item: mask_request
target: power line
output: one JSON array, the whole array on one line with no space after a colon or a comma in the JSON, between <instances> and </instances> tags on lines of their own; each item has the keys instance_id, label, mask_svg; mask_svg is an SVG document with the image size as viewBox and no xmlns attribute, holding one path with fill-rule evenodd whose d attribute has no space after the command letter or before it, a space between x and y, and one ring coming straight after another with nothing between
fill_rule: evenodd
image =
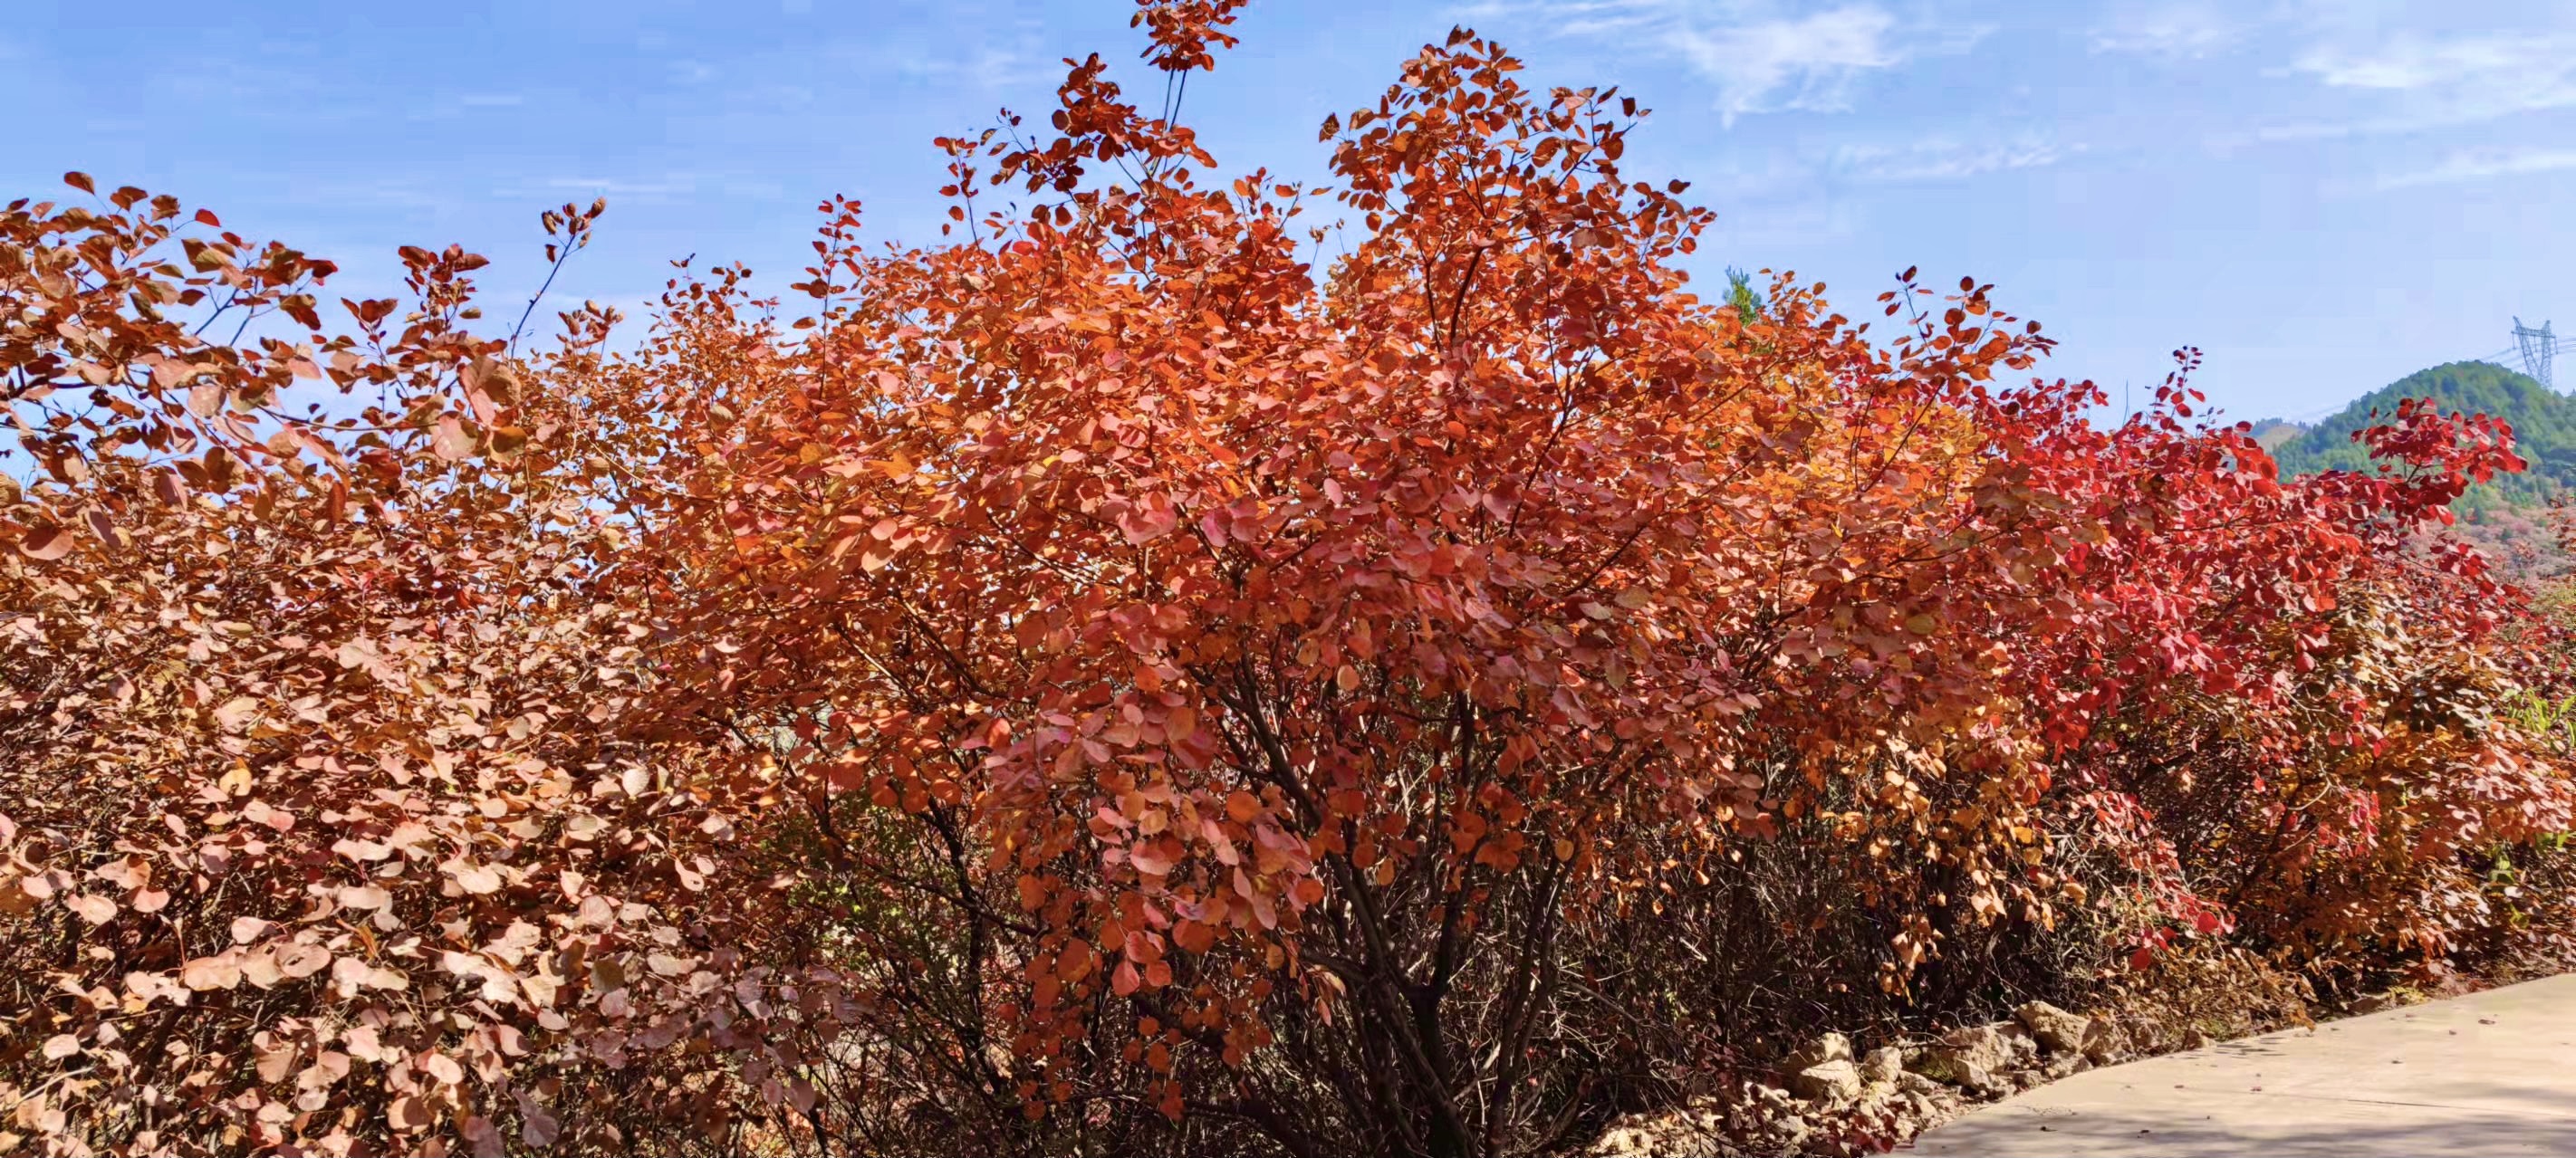
<instances>
[{"instance_id":1,"label":"power line","mask_svg":"<svg viewBox=\"0 0 2576 1158\"><path fill-rule=\"evenodd\" d=\"M2464 360L2507 365L2520 360L2521 346L2509 346L2504 348ZM2559 354L2576 354L2576 336L2559 337L2553 346L2553 352Z\"/></svg>"},{"instance_id":2,"label":"power line","mask_svg":"<svg viewBox=\"0 0 2576 1158\"><path fill-rule=\"evenodd\" d=\"M2576 335L2556 336L2551 334L2547 325L2538 330L2529 330L2530 337L2522 336L2528 328L2517 325L2517 343L2468 360L2504 366L2520 361L2526 374L2546 382L2541 373L2559 353L2576 355Z\"/></svg>"}]
</instances>

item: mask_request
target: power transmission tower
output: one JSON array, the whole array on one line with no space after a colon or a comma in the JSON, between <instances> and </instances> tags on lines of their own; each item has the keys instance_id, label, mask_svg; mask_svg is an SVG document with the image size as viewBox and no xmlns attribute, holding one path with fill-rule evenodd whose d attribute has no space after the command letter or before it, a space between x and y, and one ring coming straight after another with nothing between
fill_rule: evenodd
<instances>
[{"instance_id":1,"label":"power transmission tower","mask_svg":"<svg viewBox=\"0 0 2576 1158\"><path fill-rule=\"evenodd\" d=\"M2516 316L2513 332L2527 374L2546 387L2554 389L2552 378L2552 365L2557 346L2548 321L2537 329L2525 326Z\"/></svg>"}]
</instances>

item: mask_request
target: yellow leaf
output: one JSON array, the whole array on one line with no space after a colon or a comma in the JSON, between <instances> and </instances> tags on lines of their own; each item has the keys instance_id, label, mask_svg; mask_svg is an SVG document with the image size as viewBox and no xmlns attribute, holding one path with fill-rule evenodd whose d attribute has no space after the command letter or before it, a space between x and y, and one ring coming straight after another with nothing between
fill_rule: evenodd
<instances>
[{"instance_id":1,"label":"yellow leaf","mask_svg":"<svg viewBox=\"0 0 2576 1158\"><path fill-rule=\"evenodd\" d=\"M225 731L236 732L242 731L258 708L258 702L249 696L232 697L213 712L213 721Z\"/></svg>"}]
</instances>

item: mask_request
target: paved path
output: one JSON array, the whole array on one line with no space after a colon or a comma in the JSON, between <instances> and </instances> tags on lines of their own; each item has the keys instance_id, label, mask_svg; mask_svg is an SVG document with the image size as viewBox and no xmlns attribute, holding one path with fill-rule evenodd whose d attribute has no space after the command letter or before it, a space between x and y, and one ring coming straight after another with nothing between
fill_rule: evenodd
<instances>
[{"instance_id":1,"label":"paved path","mask_svg":"<svg viewBox=\"0 0 2576 1158\"><path fill-rule=\"evenodd\" d=\"M1921 1136L1910 1150L1928 1155L2066 1156L2332 1155L2353 1158L2406 1155L2576 1155L2576 975L2567 975L2086 1072L1989 1106Z\"/></svg>"}]
</instances>

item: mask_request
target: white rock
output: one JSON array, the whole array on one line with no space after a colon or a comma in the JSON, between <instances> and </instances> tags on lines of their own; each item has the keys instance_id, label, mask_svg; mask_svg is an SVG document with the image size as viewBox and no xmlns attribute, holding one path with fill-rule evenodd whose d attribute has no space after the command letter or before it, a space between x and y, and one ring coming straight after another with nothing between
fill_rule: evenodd
<instances>
[{"instance_id":1,"label":"white rock","mask_svg":"<svg viewBox=\"0 0 2576 1158\"><path fill-rule=\"evenodd\" d=\"M2090 1023L2089 1019L2043 1001L2031 1001L2014 1010L2014 1018L2051 1051L2061 1053L2081 1053Z\"/></svg>"},{"instance_id":2,"label":"white rock","mask_svg":"<svg viewBox=\"0 0 2576 1158\"><path fill-rule=\"evenodd\" d=\"M1896 1082L1904 1071L1902 1051L1896 1047L1890 1046L1870 1051L1859 1063L1860 1073L1865 1080L1873 1082Z\"/></svg>"},{"instance_id":3,"label":"white rock","mask_svg":"<svg viewBox=\"0 0 2576 1158\"><path fill-rule=\"evenodd\" d=\"M1812 1102L1839 1105L1856 1100L1862 1091L1863 1083L1858 1066L1846 1058L1802 1068L1789 1076L1789 1083L1791 1091Z\"/></svg>"},{"instance_id":4,"label":"white rock","mask_svg":"<svg viewBox=\"0 0 2576 1158\"><path fill-rule=\"evenodd\" d=\"M1789 1055L1784 1064L1785 1069L1793 1072L1833 1062L1855 1060L1850 1039L1842 1033L1830 1032L1822 1035Z\"/></svg>"}]
</instances>

